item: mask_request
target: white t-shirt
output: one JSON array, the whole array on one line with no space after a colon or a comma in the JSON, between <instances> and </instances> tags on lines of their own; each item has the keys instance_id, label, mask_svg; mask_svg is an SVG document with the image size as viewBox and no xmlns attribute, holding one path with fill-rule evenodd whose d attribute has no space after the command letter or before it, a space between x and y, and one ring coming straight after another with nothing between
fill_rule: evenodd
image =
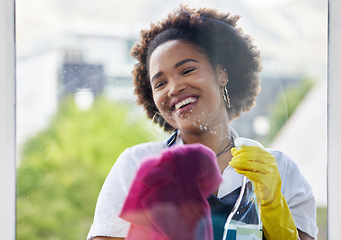
<instances>
[{"instance_id":1,"label":"white t-shirt","mask_svg":"<svg viewBox=\"0 0 341 240\"><path fill-rule=\"evenodd\" d=\"M151 142L137 145L127 149L121 154L112 168L100 192L97 203L94 217L94 221L88 234L88 240L96 236L126 237L129 229L129 223L118 217L138 168L146 156L157 155L163 150L168 148L167 142ZM276 157L282 183L281 190L286 200L294 219L297 228L316 239L317 234L315 201L311 187L300 172L297 165L286 155L281 152L268 149L266 150L270 152ZM243 176L235 172L234 169L228 166L222 173L223 181L219 187L217 197L220 198L231 192L241 186ZM176 140L176 144L184 144L179 136Z\"/></svg>"}]
</instances>

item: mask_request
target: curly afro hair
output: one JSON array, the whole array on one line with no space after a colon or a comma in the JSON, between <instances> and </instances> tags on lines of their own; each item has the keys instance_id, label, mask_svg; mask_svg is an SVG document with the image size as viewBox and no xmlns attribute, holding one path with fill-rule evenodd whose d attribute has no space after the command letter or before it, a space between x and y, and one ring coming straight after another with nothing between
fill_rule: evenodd
<instances>
[{"instance_id":1,"label":"curly afro hair","mask_svg":"<svg viewBox=\"0 0 341 240\"><path fill-rule=\"evenodd\" d=\"M153 100L152 90L149 75L149 59L153 51L161 44L170 40L181 40L194 45L204 52L213 69L220 66L227 71L229 78L228 88L231 104L230 108L226 108L230 121L234 120L243 112L250 110L251 107L255 105L255 100L260 90L260 83L259 74L261 70L260 57L260 53L253 44L251 38L247 35L243 34L242 29L235 27L239 17L228 14L220 13L216 10L203 8L197 9L191 9L186 6L181 6L177 9L169 14L167 18L155 24L152 23L149 30L141 30L141 41L136 43L131 50L131 55L138 61L133 70L133 80L135 88L134 92L137 96L137 104L143 106L147 113L147 116L152 119L155 123L159 123L165 130L170 132L175 129L169 124L158 114L158 110Z\"/></svg>"}]
</instances>

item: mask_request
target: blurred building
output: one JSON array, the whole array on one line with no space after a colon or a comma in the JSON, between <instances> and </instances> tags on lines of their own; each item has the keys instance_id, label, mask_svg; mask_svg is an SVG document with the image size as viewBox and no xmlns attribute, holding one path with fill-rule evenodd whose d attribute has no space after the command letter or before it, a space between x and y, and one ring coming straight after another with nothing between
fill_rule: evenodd
<instances>
[{"instance_id":1,"label":"blurred building","mask_svg":"<svg viewBox=\"0 0 341 240\"><path fill-rule=\"evenodd\" d=\"M127 99L133 103L131 76L131 70L134 62L130 57L129 52L132 44L136 36L121 33L116 35L76 34L62 35L46 38L23 45L19 45L17 51L17 141L20 146L27 138L33 135L47 126L51 117L56 112L59 101L66 95L71 95L86 91L88 94L97 95L103 93L114 99Z\"/></svg>"}]
</instances>

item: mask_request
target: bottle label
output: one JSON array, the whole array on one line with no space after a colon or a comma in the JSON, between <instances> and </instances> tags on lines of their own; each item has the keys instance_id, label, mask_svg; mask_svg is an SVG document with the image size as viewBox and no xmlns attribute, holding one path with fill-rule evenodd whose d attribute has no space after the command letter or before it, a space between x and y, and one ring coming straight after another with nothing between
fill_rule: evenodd
<instances>
[{"instance_id":1,"label":"bottle label","mask_svg":"<svg viewBox=\"0 0 341 240\"><path fill-rule=\"evenodd\" d=\"M261 230L244 227L240 227L240 226L236 228L236 240L262 240L262 232Z\"/></svg>"}]
</instances>

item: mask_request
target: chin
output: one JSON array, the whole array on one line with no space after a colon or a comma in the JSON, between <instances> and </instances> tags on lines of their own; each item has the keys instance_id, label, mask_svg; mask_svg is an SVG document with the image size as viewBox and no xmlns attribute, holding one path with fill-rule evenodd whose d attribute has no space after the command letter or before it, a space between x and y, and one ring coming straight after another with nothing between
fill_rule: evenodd
<instances>
[{"instance_id":1,"label":"chin","mask_svg":"<svg viewBox=\"0 0 341 240\"><path fill-rule=\"evenodd\" d=\"M207 124L201 124L190 119L188 123L183 123L178 125L177 130L178 128L181 132L190 133L196 134L208 131L209 130L209 126L208 128Z\"/></svg>"}]
</instances>

